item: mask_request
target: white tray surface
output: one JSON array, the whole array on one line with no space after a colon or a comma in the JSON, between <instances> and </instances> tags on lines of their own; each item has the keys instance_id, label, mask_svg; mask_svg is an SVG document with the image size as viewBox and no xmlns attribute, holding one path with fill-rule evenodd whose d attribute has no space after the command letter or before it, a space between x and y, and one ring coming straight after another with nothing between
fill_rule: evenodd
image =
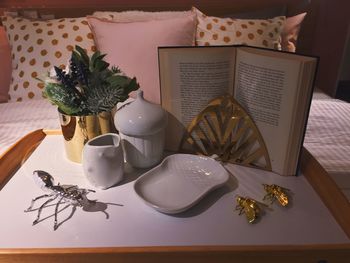
<instances>
[{"instance_id":1,"label":"white tray surface","mask_svg":"<svg viewBox=\"0 0 350 263\"><path fill-rule=\"evenodd\" d=\"M31 198L44 194L42 190L36 186L32 178L32 170L45 170L54 176L56 181L65 184L76 184L82 187L93 189L84 177L81 165L68 161L64 155L62 136L47 136L37 149L0 192L0 248L47 248L104 247L174 246L225 245L283 245L349 243L348 238L303 176L295 177L284 177L264 171L231 165L227 166L233 174L227 184L211 193L186 212L174 215L161 214L145 204L133 190L134 181L142 172L128 169L125 180L115 187L89 194L87 198L109 204L105 210L109 217L102 211L87 212L78 207L74 215L60 226L57 230L53 231L53 216L32 227L37 212L26 213L22 212L29 206ZM248 224L244 215L238 217L238 212L234 210L236 205L234 199L237 194L261 200L264 195L261 183L281 185L293 191L293 202L290 208L283 208L275 204L272 211L268 211L256 225ZM69 207L58 214L59 223L66 219L72 211ZM54 214L54 205L44 209L41 219ZM123 207L107 203L123 204Z\"/></svg>"}]
</instances>

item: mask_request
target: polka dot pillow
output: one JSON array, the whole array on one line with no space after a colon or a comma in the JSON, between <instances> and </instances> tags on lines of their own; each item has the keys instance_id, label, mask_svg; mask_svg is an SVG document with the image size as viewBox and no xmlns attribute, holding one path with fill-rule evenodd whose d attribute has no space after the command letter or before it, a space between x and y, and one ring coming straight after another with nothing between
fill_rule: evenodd
<instances>
[{"instance_id":1,"label":"polka dot pillow","mask_svg":"<svg viewBox=\"0 0 350 263\"><path fill-rule=\"evenodd\" d=\"M207 16L197 9L193 8L197 15L198 23L196 37L196 45L200 46L211 45L228 45L241 44L260 47L275 49L281 50L281 35L286 19L284 16L276 17L272 19L241 19L223 18Z\"/></svg>"},{"instance_id":2,"label":"polka dot pillow","mask_svg":"<svg viewBox=\"0 0 350 263\"><path fill-rule=\"evenodd\" d=\"M93 37L86 18L67 18L42 21L34 21L23 18L14 18L6 16L1 18L7 34L11 48L12 62L12 79L9 92L10 101L19 101L31 99L38 99L42 98L42 90L45 85L35 78L44 79L46 74L53 66L59 66L63 68L68 62L75 45L79 45L85 49L91 54L95 49Z\"/></svg>"}]
</instances>

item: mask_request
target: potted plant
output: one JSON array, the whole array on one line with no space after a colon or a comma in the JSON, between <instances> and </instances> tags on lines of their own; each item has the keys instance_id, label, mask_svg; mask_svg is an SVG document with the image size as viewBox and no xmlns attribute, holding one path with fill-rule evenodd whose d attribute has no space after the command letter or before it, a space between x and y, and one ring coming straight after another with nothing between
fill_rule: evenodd
<instances>
[{"instance_id":1,"label":"potted plant","mask_svg":"<svg viewBox=\"0 0 350 263\"><path fill-rule=\"evenodd\" d=\"M63 135L65 139L65 146L68 159L77 162L81 162L81 154L83 146L87 141L100 134L111 132L113 126L111 112L119 102L123 102L129 97L129 93L140 88L135 78L130 78L122 74L118 67L110 67L110 65L104 60L105 54L96 51L90 58L82 47L76 46L72 53L69 65L64 69L55 66L49 73L48 77L44 81L45 86L43 92L43 96L58 107Z\"/></svg>"}]
</instances>

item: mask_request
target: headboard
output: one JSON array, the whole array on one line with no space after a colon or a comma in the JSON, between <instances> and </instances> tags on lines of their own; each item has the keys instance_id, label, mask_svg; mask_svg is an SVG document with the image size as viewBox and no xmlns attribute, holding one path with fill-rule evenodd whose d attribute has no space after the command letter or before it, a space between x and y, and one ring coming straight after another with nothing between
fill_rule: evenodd
<instances>
[{"instance_id":1,"label":"headboard","mask_svg":"<svg viewBox=\"0 0 350 263\"><path fill-rule=\"evenodd\" d=\"M40 15L50 14L54 14L56 18L63 17L77 17L91 14L95 11L114 10L112 11L135 10L153 11L172 10L188 10L194 5L205 13L209 15L221 16L234 15L254 16L281 15L281 12L288 17L303 12L308 12L303 24L299 37L298 44L298 52L305 53L311 53L313 34L313 30L317 13L317 4L308 0L235 0L231 1L223 0L179 0L175 1L169 0L155 0L151 1L143 0L101 0L97 1L91 0L62 0L58 1L42 0L2 0L0 4L0 13L4 11L17 11L20 13L25 11L36 10Z\"/></svg>"}]
</instances>

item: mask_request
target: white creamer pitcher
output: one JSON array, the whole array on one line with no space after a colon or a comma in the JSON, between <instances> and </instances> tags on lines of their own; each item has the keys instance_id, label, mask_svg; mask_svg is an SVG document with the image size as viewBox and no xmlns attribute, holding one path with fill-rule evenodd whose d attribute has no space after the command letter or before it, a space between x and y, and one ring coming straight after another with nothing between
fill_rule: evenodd
<instances>
[{"instance_id":1,"label":"white creamer pitcher","mask_svg":"<svg viewBox=\"0 0 350 263\"><path fill-rule=\"evenodd\" d=\"M108 133L103 135L98 136L88 141L85 145L83 149L82 163L83 167L84 173L89 182L94 186L101 189L105 189L110 187L118 183L123 179L124 161L123 150L121 145L121 141L119 135L112 133Z\"/></svg>"}]
</instances>

